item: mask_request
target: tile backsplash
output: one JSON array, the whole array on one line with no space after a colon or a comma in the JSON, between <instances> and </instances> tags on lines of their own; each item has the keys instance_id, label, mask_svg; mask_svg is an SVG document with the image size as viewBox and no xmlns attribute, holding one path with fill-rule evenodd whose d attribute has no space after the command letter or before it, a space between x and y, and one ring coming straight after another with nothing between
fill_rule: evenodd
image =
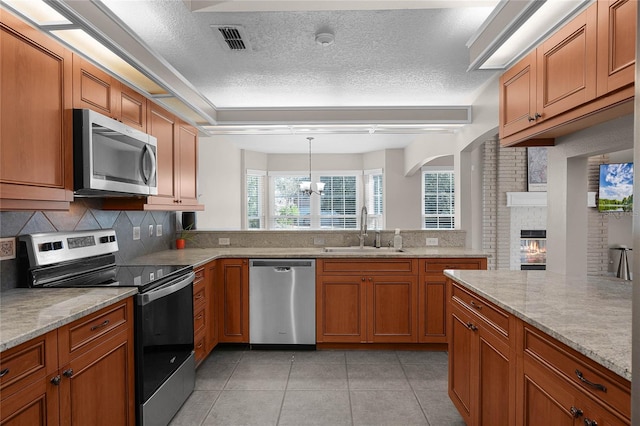
<instances>
[{"instance_id":1,"label":"tile backsplash","mask_svg":"<svg viewBox=\"0 0 640 426\"><path fill-rule=\"evenodd\" d=\"M75 200L68 211L32 211L0 212L0 237L15 237L19 235L33 233L114 228L116 232L120 251L116 254L116 262L125 264L129 259L159 251L170 249L175 239L175 213L171 212L117 211L100 210L100 200L87 198ZM0 261L0 288L3 290L18 287L17 259ZM133 240L133 226L139 226L141 230L140 240ZM156 236L157 225L162 225L162 236ZM149 225L153 225L154 232L153 236L149 236Z\"/></svg>"}]
</instances>

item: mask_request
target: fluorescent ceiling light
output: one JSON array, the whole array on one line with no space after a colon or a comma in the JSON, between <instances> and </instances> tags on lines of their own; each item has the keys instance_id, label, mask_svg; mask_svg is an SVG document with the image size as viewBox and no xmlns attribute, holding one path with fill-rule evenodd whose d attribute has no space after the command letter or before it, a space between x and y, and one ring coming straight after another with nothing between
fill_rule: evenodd
<instances>
[{"instance_id":1,"label":"fluorescent ceiling light","mask_svg":"<svg viewBox=\"0 0 640 426\"><path fill-rule=\"evenodd\" d=\"M505 41L502 44L478 69L506 69L536 45L546 38L560 26L584 8L588 4L593 0L548 0Z\"/></svg>"},{"instance_id":2,"label":"fluorescent ceiling light","mask_svg":"<svg viewBox=\"0 0 640 426\"><path fill-rule=\"evenodd\" d=\"M62 15L47 4L40 0L3 0L3 3L7 5L14 10L26 18L39 25L69 25L73 23L67 19Z\"/></svg>"},{"instance_id":3,"label":"fluorescent ceiling light","mask_svg":"<svg viewBox=\"0 0 640 426\"><path fill-rule=\"evenodd\" d=\"M444 134L455 133L464 124L395 124L343 125L337 124L315 125L275 125L271 126L267 125L258 126L244 125L231 125L203 126L204 130L213 135L270 135L319 134L423 134L431 133Z\"/></svg>"}]
</instances>

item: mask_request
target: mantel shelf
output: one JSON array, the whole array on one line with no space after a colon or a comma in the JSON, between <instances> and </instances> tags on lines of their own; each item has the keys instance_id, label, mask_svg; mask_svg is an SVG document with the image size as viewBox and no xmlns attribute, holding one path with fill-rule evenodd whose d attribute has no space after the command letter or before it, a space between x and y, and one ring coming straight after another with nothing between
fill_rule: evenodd
<instances>
[{"instance_id":1,"label":"mantel shelf","mask_svg":"<svg viewBox=\"0 0 640 426\"><path fill-rule=\"evenodd\" d=\"M507 207L547 207L547 192L507 192Z\"/></svg>"}]
</instances>

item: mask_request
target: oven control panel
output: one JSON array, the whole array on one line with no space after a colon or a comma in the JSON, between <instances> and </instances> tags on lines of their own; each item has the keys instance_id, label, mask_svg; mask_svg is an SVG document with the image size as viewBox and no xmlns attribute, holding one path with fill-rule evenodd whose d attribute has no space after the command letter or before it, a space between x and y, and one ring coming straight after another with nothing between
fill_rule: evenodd
<instances>
[{"instance_id":1,"label":"oven control panel","mask_svg":"<svg viewBox=\"0 0 640 426\"><path fill-rule=\"evenodd\" d=\"M19 236L19 241L29 258L30 267L48 265L72 260L118 252L118 245L115 230L111 229L99 230L32 234Z\"/></svg>"}]
</instances>

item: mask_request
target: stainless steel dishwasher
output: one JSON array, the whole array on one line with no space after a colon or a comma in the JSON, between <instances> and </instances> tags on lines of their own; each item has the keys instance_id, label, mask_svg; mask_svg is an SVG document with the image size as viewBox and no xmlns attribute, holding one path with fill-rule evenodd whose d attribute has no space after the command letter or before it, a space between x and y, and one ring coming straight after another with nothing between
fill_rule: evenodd
<instances>
[{"instance_id":1,"label":"stainless steel dishwasher","mask_svg":"<svg viewBox=\"0 0 640 426\"><path fill-rule=\"evenodd\" d=\"M250 305L250 344L279 345L316 345L315 328L315 259L252 259L250 263L249 275L250 287L249 295Z\"/></svg>"}]
</instances>

